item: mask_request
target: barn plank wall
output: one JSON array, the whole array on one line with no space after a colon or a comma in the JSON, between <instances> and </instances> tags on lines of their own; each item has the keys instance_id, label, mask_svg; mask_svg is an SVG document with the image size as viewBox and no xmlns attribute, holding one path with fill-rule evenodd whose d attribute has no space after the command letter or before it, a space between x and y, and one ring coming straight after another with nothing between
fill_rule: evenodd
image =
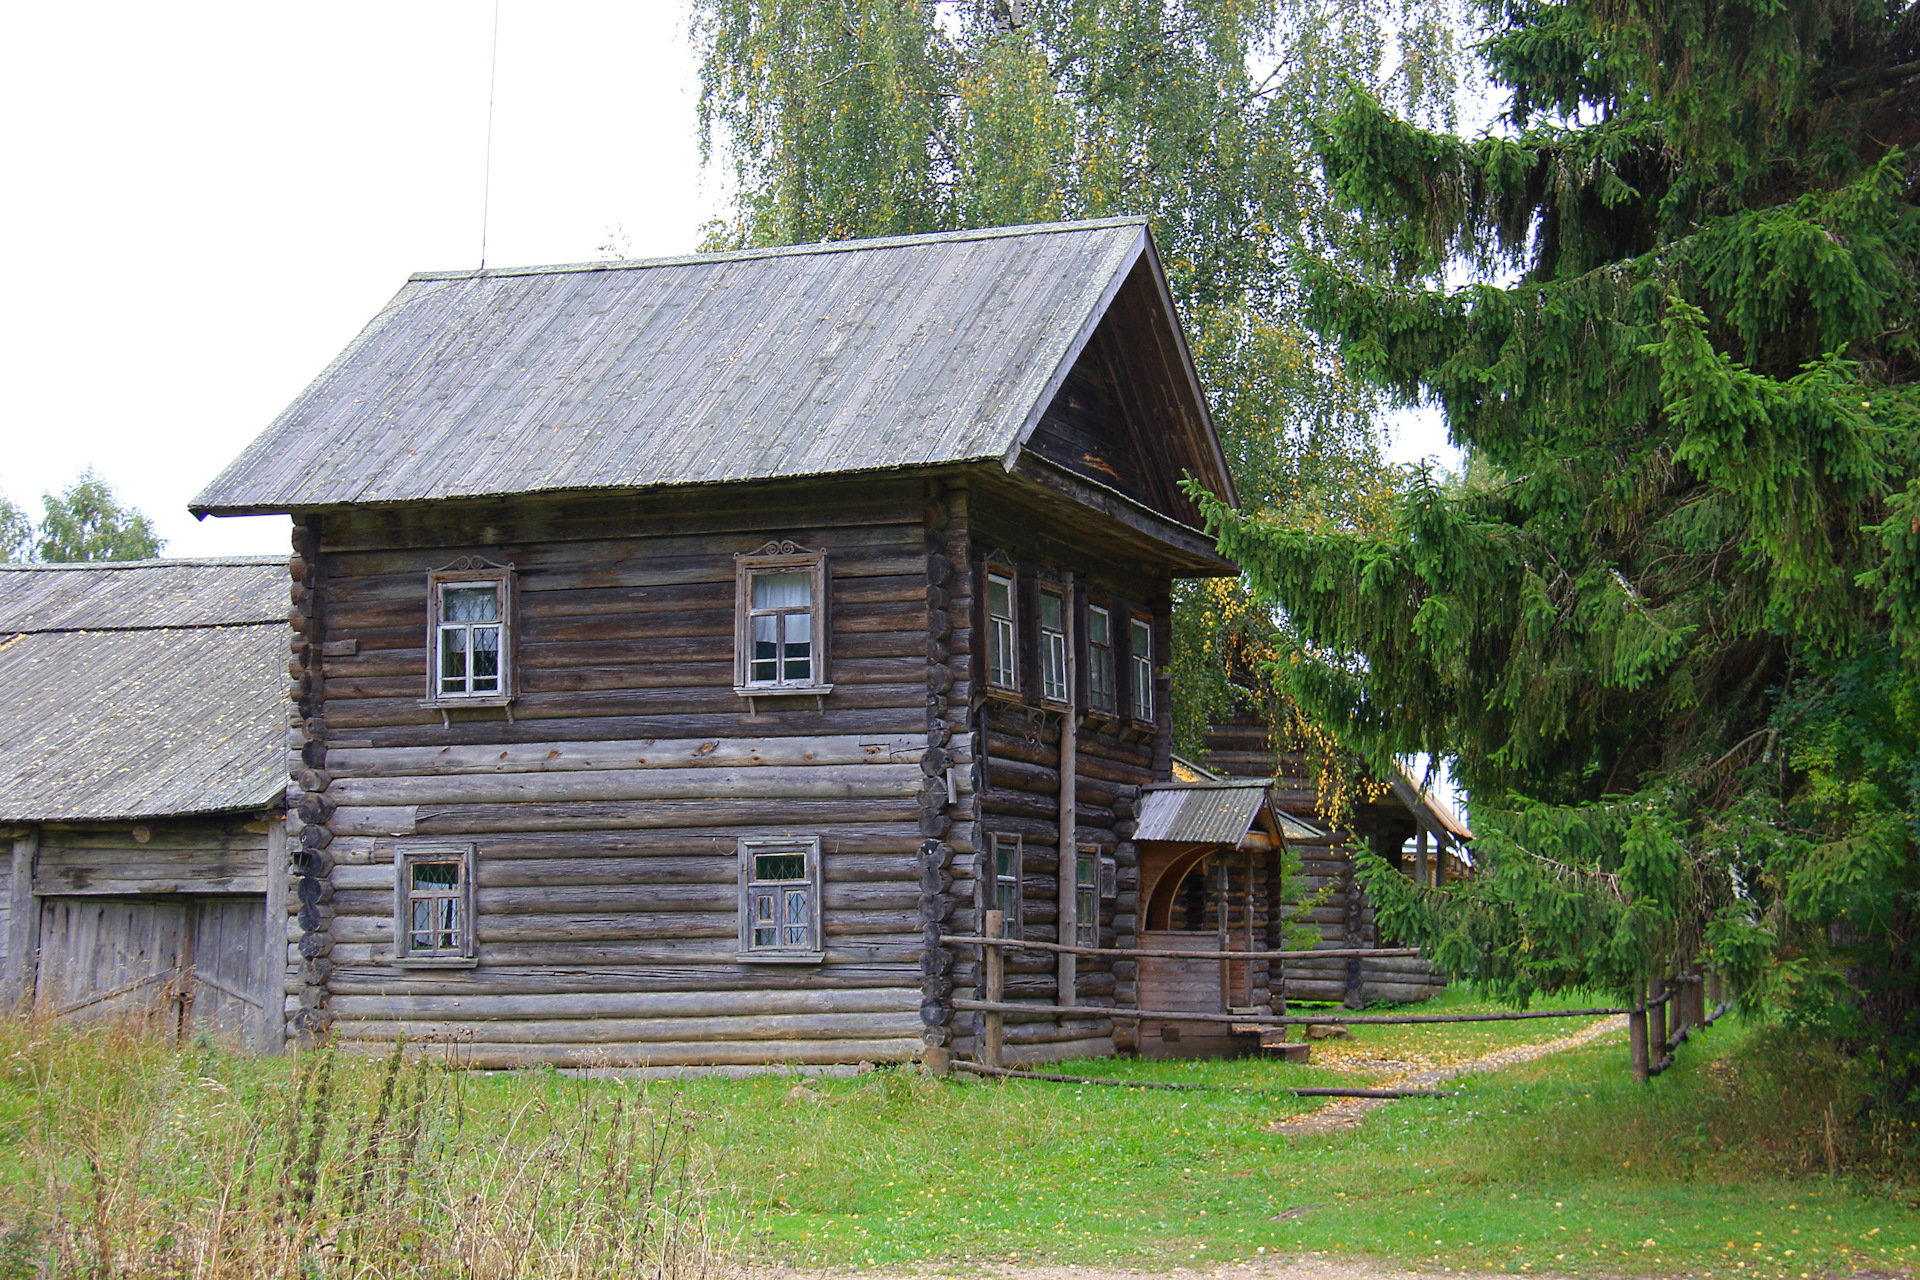
<instances>
[{"instance_id":1,"label":"barn plank wall","mask_svg":"<svg viewBox=\"0 0 1920 1280\"><path fill-rule=\"evenodd\" d=\"M397 1037L458 1036L472 1066L741 1064L903 1059L947 1035L949 983L971 976L922 955L935 926L974 927L968 679L970 601L962 588L933 582L932 555L956 570L967 549L964 494L933 504L919 479L785 485L722 503L705 496L502 502L328 512L310 558L296 554L295 693L303 758L290 830L298 845L288 931L288 1009L304 1031L329 1031L346 1046L373 1050ZM829 553L829 696L751 706L733 691L735 558L777 539ZM426 574L469 554L516 567L515 700L510 710L425 708ZM768 965L737 960L737 839L813 835L822 837L824 965ZM479 965L468 971L394 967L394 854L411 842L474 842ZM951 595L945 641L928 638L941 590ZM948 804L945 765L927 769L935 746L956 766L957 800ZM949 686L935 695L929 663L944 643Z\"/></svg>"},{"instance_id":2,"label":"barn plank wall","mask_svg":"<svg viewBox=\"0 0 1920 1280\"><path fill-rule=\"evenodd\" d=\"M40 847L32 875L32 893L39 896L265 893L267 854L271 824L257 815L110 823L48 823L40 826Z\"/></svg>"}]
</instances>

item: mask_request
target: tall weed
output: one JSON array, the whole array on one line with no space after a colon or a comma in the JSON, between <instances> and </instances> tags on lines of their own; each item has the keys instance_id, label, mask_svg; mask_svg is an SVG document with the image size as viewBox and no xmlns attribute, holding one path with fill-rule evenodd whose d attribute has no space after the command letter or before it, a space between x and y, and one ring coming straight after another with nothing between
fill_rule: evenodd
<instances>
[{"instance_id":1,"label":"tall weed","mask_svg":"<svg viewBox=\"0 0 1920 1280\"><path fill-rule=\"evenodd\" d=\"M433 1046L399 1045L378 1061L318 1050L277 1061L235 1056L209 1044L174 1050L133 1023L68 1029L17 1018L0 1025L0 1275L119 1277L470 1277L493 1280L612 1276L699 1280L727 1272L740 1235L722 1201L696 1117L671 1100L656 1103L642 1082L582 1082L545 1072L533 1088L481 1089Z\"/></svg>"}]
</instances>

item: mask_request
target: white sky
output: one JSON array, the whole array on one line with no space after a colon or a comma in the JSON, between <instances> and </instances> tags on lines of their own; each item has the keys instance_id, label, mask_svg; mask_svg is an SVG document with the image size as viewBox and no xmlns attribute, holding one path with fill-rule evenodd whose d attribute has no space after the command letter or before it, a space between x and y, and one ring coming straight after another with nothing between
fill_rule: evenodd
<instances>
[{"instance_id":1,"label":"white sky","mask_svg":"<svg viewBox=\"0 0 1920 1280\"><path fill-rule=\"evenodd\" d=\"M63 488L89 466L156 522L170 556L286 551L282 518L192 520L188 500L273 419L415 270L468 268L478 261L492 7L488 0L337 0L324 6L277 3L108 4L69 0L0 10L0 159L8 193L0 203L0 239L12 252L0 334L0 491L37 516L41 492ZM631 257L686 253L724 202L720 180L699 170L695 124L696 73L682 1L502 0L487 261L498 266L592 260L617 225ZM1394 456L1408 459L1446 451L1433 415L1413 416L1397 429Z\"/></svg>"}]
</instances>

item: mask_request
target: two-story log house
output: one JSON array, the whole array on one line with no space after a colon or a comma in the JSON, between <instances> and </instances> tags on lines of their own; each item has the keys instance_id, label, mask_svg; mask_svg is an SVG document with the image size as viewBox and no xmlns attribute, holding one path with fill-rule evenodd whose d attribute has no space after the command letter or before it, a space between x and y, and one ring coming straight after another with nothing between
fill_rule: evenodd
<instances>
[{"instance_id":1,"label":"two-story log house","mask_svg":"<svg viewBox=\"0 0 1920 1280\"><path fill-rule=\"evenodd\" d=\"M295 523L291 578L292 867L286 1009L295 1034L328 1031L350 1045L429 1035L461 1037L474 1065L816 1063L909 1058L931 1043L968 1051L973 1027L950 1003L977 984L975 953L943 944L998 906L1028 938L1128 945L1140 932L1139 854L1132 839L1143 787L1170 779L1169 611L1176 578L1229 574L1179 484L1188 475L1230 499L1234 488L1146 225L1110 220L625 262L416 275L328 369L193 503L196 514L290 513ZM1128 961L1015 952L1009 997L1087 1006L1087 1014L1010 1026L1012 1060L1113 1052L1134 1035L1108 1011L1138 998ZM1249 862L1233 934L1264 945L1272 920Z\"/></svg>"}]
</instances>

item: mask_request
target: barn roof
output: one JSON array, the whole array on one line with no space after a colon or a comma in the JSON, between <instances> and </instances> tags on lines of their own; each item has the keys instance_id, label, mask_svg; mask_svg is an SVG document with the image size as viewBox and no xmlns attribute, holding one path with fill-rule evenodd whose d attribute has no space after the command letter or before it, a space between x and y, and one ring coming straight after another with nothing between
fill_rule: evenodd
<instances>
[{"instance_id":1,"label":"barn roof","mask_svg":"<svg viewBox=\"0 0 1920 1280\"><path fill-rule=\"evenodd\" d=\"M0 822L122 820L260 808L273 803L284 787L286 580L285 559L242 558L76 565L0 565Z\"/></svg>"},{"instance_id":2,"label":"barn roof","mask_svg":"<svg viewBox=\"0 0 1920 1280\"><path fill-rule=\"evenodd\" d=\"M195 514L243 514L340 505L726 482L994 461L1009 469L1122 286L1138 269L1149 272L1163 329L1154 358L1172 361L1184 409L1167 419L1181 466L1230 498L1233 488L1144 220L1112 219L623 262L415 275L330 367L190 505Z\"/></svg>"}]
</instances>

